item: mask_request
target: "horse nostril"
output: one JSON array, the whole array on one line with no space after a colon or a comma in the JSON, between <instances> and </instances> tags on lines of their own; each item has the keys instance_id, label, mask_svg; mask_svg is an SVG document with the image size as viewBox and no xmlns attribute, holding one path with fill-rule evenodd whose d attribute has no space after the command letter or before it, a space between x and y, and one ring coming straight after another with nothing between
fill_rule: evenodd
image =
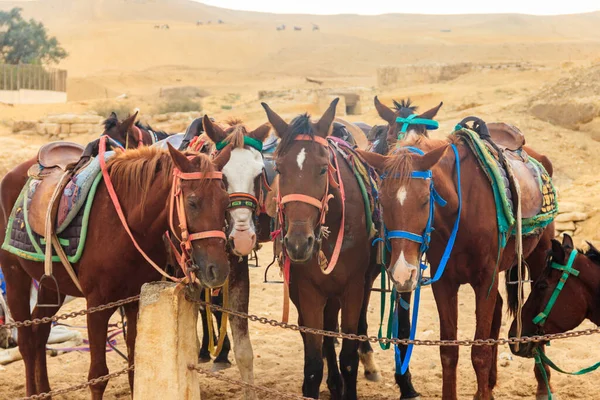
<instances>
[{"instance_id":1,"label":"horse nostril","mask_svg":"<svg viewBox=\"0 0 600 400\"><path fill-rule=\"evenodd\" d=\"M313 237L312 235L308 237L307 240L308 247L311 248L313 246L314 240L314 235Z\"/></svg>"},{"instance_id":2,"label":"horse nostril","mask_svg":"<svg viewBox=\"0 0 600 400\"><path fill-rule=\"evenodd\" d=\"M209 264L207 267L207 277L210 282L215 281L217 278L217 268L215 264Z\"/></svg>"}]
</instances>

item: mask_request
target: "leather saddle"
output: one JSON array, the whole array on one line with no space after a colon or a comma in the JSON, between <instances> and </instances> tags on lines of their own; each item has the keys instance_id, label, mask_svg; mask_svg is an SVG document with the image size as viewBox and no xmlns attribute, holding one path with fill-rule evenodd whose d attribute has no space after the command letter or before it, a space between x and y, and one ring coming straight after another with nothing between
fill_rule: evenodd
<instances>
[{"instance_id":1,"label":"leather saddle","mask_svg":"<svg viewBox=\"0 0 600 400\"><path fill-rule=\"evenodd\" d=\"M28 172L29 176L40 181L36 188L28 208L28 221L32 230L43 237L47 236L46 221L50 221L52 233L55 229L54 223L61 194L74 172L76 167L84 153L84 148L76 143L62 142L53 142L42 146L38 153L38 164L32 166Z\"/></svg>"},{"instance_id":2,"label":"leather saddle","mask_svg":"<svg viewBox=\"0 0 600 400\"><path fill-rule=\"evenodd\" d=\"M531 218L539 214L543 205L543 194L540 189L542 172L529 160L529 156L523 148L525 144L525 138L522 132L512 125L501 123L486 123L477 117L467 117L459 125L474 130L485 141L489 150L499 162L506 173L513 202L514 213L516 219L516 201L520 196L522 219ZM467 122L473 122L473 128L467 127Z\"/></svg>"}]
</instances>

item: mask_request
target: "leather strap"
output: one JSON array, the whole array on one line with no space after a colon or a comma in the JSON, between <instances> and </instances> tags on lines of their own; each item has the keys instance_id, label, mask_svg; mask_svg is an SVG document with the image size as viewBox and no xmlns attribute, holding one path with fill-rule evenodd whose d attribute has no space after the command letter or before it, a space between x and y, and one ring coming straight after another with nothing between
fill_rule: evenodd
<instances>
[{"instance_id":1,"label":"leather strap","mask_svg":"<svg viewBox=\"0 0 600 400\"><path fill-rule=\"evenodd\" d=\"M323 204L322 200L319 200L313 197L301 194L292 194L281 197L280 204L283 205L290 202L302 202L313 206L320 210L322 209Z\"/></svg>"}]
</instances>

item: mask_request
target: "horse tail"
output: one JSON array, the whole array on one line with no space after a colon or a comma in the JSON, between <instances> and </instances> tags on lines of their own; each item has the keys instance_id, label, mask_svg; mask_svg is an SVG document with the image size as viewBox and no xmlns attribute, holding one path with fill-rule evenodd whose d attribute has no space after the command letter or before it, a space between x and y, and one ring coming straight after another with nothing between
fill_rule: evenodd
<instances>
[{"instance_id":1,"label":"horse tail","mask_svg":"<svg viewBox=\"0 0 600 400\"><path fill-rule=\"evenodd\" d=\"M505 284L507 295L507 303L509 315L515 316L518 308L518 285L512 284L510 283L518 281L517 270L516 266L511 268L505 272Z\"/></svg>"}]
</instances>

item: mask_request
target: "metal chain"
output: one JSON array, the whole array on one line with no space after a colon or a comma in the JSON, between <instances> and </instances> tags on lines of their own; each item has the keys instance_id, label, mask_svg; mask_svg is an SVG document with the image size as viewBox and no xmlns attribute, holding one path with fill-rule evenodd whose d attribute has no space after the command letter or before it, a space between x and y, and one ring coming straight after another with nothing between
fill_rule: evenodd
<instances>
[{"instance_id":1,"label":"metal chain","mask_svg":"<svg viewBox=\"0 0 600 400\"><path fill-rule=\"evenodd\" d=\"M50 398L50 397L64 394L84 389L90 386L103 382L107 381L112 378L125 374L134 369L134 365L132 365L127 368L104 376L93 379L81 384L62 389L54 390L50 391L50 392L33 395L29 397L21 398L21 400L34 400Z\"/></svg>"},{"instance_id":2,"label":"metal chain","mask_svg":"<svg viewBox=\"0 0 600 400\"><path fill-rule=\"evenodd\" d=\"M275 396L279 399L306 400L312 400L309 398L293 394L286 393L276 390L268 388L263 386L252 384L245 382L226 377L221 373L209 371L204 369L197 365L189 364L187 368L200 374L222 381L236 385L242 387L252 389Z\"/></svg>"},{"instance_id":3,"label":"metal chain","mask_svg":"<svg viewBox=\"0 0 600 400\"><path fill-rule=\"evenodd\" d=\"M488 339L456 340L430 340L387 338L379 338L375 336L371 336L341 333L291 324L233 310L199 300L191 299L186 296L187 300L234 316L246 319L263 324L301 332L326 336L336 338L354 340L365 342L401 345L447 346L487 346L511 344L535 342L542 342L584 336L588 336L600 333L600 328L590 329L553 334L537 335L531 337Z\"/></svg>"},{"instance_id":4,"label":"metal chain","mask_svg":"<svg viewBox=\"0 0 600 400\"><path fill-rule=\"evenodd\" d=\"M55 322L89 314L117 307L140 300L140 295L136 295L118 301L112 302L107 304L78 311L50 317L37 318L32 320L20 321L15 322L3 325L0 326L0 329L6 329L19 328L25 326L29 326Z\"/></svg>"}]
</instances>

